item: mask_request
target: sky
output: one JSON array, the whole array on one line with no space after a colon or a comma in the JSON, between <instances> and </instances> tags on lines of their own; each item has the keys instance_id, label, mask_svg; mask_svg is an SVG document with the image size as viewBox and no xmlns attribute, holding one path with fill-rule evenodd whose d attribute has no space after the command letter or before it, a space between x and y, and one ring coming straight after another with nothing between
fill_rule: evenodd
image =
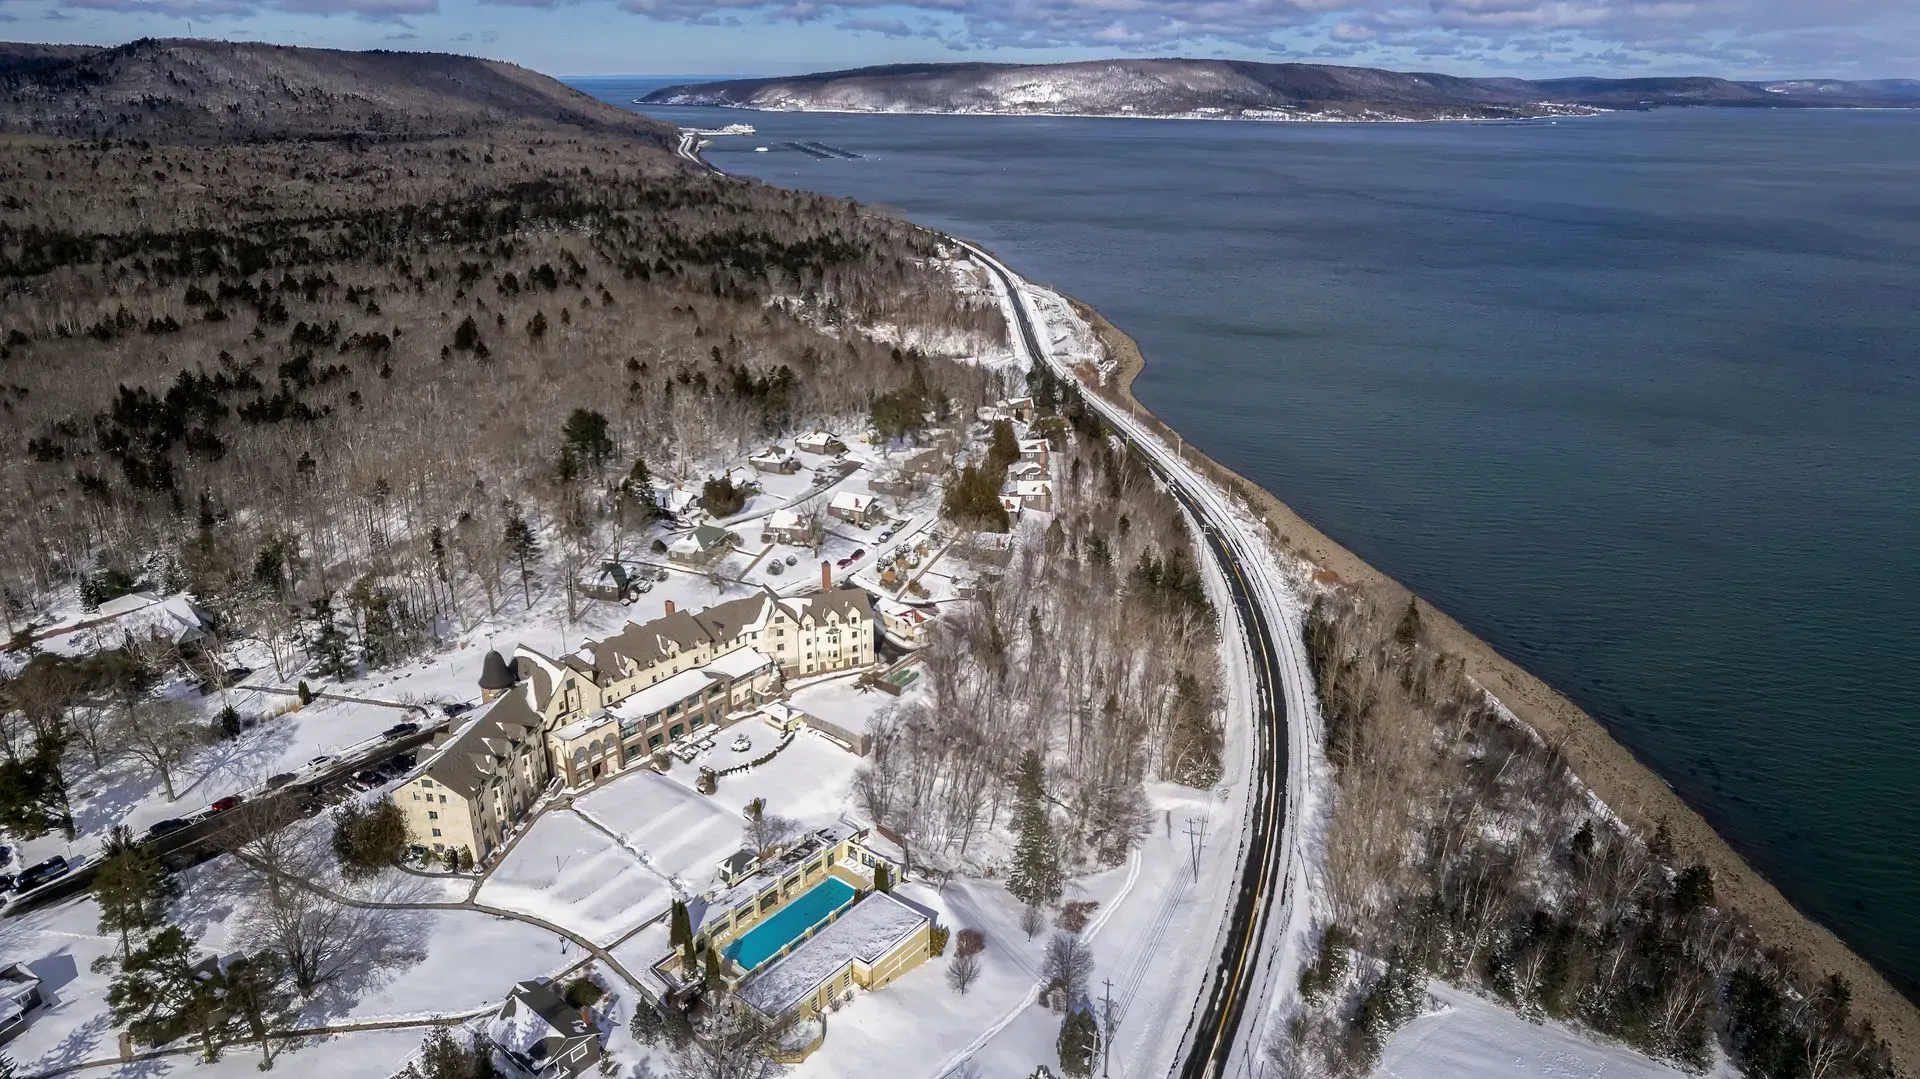
<instances>
[{"instance_id":1,"label":"sky","mask_svg":"<svg viewBox=\"0 0 1920 1079\"><path fill-rule=\"evenodd\" d=\"M1118 56L1185 56L1334 63L1479 75L1714 75L1742 78L1824 77L1857 78L1920 77L1920 0L914 0L351 0L0 0L0 39L112 45L142 36L193 36L329 47L452 51L511 61L554 75L776 75L895 62L984 60L1034 63Z\"/></svg>"}]
</instances>

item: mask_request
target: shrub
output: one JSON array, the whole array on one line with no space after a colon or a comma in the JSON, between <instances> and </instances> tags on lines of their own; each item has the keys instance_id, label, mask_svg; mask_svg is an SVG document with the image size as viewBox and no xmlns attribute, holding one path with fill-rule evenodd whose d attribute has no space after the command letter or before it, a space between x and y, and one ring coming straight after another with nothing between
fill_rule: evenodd
<instances>
[{"instance_id":1,"label":"shrub","mask_svg":"<svg viewBox=\"0 0 1920 1079\"><path fill-rule=\"evenodd\" d=\"M950 936L950 930L937 925L930 928L930 954L937 957L944 955Z\"/></svg>"},{"instance_id":2,"label":"shrub","mask_svg":"<svg viewBox=\"0 0 1920 1079\"><path fill-rule=\"evenodd\" d=\"M959 931L956 950L956 957L962 957L976 955L984 951L986 939L983 933L977 929L967 928Z\"/></svg>"},{"instance_id":3,"label":"shrub","mask_svg":"<svg viewBox=\"0 0 1920 1079\"><path fill-rule=\"evenodd\" d=\"M1097 901L1086 900L1065 903L1055 922L1059 928L1076 933L1084 932L1092 913L1099 905Z\"/></svg>"},{"instance_id":4,"label":"shrub","mask_svg":"<svg viewBox=\"0 0 1920 1079\"><path fill-rule=\"evenodd\" d=\"M230 705L220 710L215 717L214 726L216 736L222 739L229 740L239 737L242 732L242 719L240 713Z\"/></svg>"},{"instance_id":5,"label":"shrub","mask_svg":"<svg viewBox=\"0 0 1920 1079\"><path fill-rule=\"evenodd\" d=\"M569 1004L577 1008L590 1008L599 1002L604 996L604 991L601 986L587 977L579 977L567 985L565 993L565 998ZM648 1010L643 1008L636 1013L636 1020L639 1013Z\"/></svg>"},{"instance_id":6,"label":"shrub","mask_svg":"<svg viewBox=\"0 0 1920 1079\"><path fill-rule=\"evenodd\" d=\"M298 699L302 705L312 704L313 694L307 682L302 679L298 684L297 689Z\"/></svg>"}]
</instances>

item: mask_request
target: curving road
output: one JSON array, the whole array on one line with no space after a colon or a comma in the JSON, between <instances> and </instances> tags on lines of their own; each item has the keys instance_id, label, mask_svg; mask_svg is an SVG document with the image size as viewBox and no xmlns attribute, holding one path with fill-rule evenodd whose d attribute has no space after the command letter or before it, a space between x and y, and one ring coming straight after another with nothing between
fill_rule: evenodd
<instances>
[{"instance_id":1,"label":"curving road","mask_svg":"<svg viewBox=\"0 0 1920 1079\"><path fill-rule=\"evenodd\" d=\"M1190 1020L1174 1075L1182 1079L1205 1079L1239 1073L1234 1061L1257 1058L1272 965L1264 947L1276 903L1285 902L1290 859L1287 813L1290 784L1289 701L1301 702L1311 686L1302 657L1274 627L1287 610L1249 552L1252 542L1218 492L1188 470L1171 450L1127 420L1119 408L1089 392L1082 396L1147 457L1163 481L1201 527L1209 554L1224 576L1233 607L1251 653L1256 754L1240 877L1212 979ZM1007 269L980 249L964 244L998 278L1010 298L1020 336L1030 356L1053 367L1063 378L1078 385L1077 379L1042 347L1026 302ZM1254 1022L1246 1023L1250 1001L1254 1003Z\"/></svg>"}]
</instances>

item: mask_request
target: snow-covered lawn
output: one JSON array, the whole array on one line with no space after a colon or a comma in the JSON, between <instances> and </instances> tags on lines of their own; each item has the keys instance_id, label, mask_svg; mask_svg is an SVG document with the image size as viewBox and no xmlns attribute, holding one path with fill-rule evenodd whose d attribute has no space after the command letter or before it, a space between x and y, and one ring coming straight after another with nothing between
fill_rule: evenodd
<instances>
[{"instance_id":1,"label":"snow-covered lawn","mask_svg":"<svg viewBox=\"0 0 1920 1079\"><path fill-rule=\"evenodd\" d=\"M661 878L678 880L692 892L708 886L719 862L739 848L744 822L740 806L698 794L689 786L642 768L627 774L578 800L577 809L585 816L620 836L622 844ZM723 744L731 741L733 728L717 732L714 737ZM687 774L687 784L692 782L693 769L679 765L674 771Z\"/></svg>"},{"instance_id":2,"label":"snow-covered lawn","mask_svg":"<svg viewBox=\"0 0 1920 1079\"><path fill-rule=\"evenodd\" d=\"M598 944L607 944L668 905L671 893L666 878L643 865L635 854L570 810L553 810L539 818L482 887L476 898L482 904L532 915L573 930Z\"/></svg>"},{"instance_id":3,"label":"snow-covered lawn","mask_svg":"<svg viewBox=\"0 0 1920 1079\"><path fill-rule=\"evenodd\" d=\"M767 810L810 826L838 819L847 808L847 799L860 759L812 732L802 731L771 760L748 770L718 778L716 793L706 800L736 819L747 802L757 797L766 798ZM716 733L715 748L697 759L691 767L676 767L666 778L690 791L702 763L718 770L752 760L777 745L782 735L760 720L750 719ZM738 753L731 748L737 735L746 734L752 747Z\"/></svg>"},{"instance_id":4,"label":"snow-covered lawn","mask_svg":"<svg viewBox=\"0 0 1920 1079\"><path fill-rule=\"evenodd\" d=\"M1498 1005L1438 982L1428 990L1440 1008L1413 1021L1390 1036L1374 1079L1681 1079L1686 1073L1618 1045L1605 1044L1556 1023L1532 1023ZM1737 1074L1723 1062L1708 1075L1728 1079Z\"/></svg>"},{"instance_id":5,"label":"snow-covered lawn","mask_svg":"<svg viewBox=\"0 0 1920 1079\"><path fill-rule=\"evenodd\" d=\"M899 697L871 688L862 689L857 677L841 677L813 683L802 687L793 693L791 703L795 708L828 721L853 733L868 732L872 717L884 709L902 706L923 696L926 689L926 679L923 675L912 680Z\"/></svg>"},{"instance_id":6,"label":"snow-covered lawn","mask_svg":"<svg viewBox=\"0 0 1920 1079\"><path fill-rule=\"evenodd\" d=\"M386 1030L361 1031L282 1042L275 1054L273 1075L363 1077L370 1079L385 1079L398 1071L419 1048L430 1029L421 1027ZM159 1079L174 1076L202 1079L258 1079L260 1058L257 1048L250 1044L229 1046L218 1061L208 1064L191 1052L82 1073L100 1079Z\"/></svg>"}]
</instances>

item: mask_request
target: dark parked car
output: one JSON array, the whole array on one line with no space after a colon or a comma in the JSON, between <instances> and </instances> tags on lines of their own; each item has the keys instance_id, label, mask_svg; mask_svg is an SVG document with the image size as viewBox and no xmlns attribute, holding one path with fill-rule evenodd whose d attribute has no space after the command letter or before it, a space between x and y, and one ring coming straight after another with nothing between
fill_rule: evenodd
<instances>
[{"instance_id":1,"label":"dark parked car","mask_svg":"<svg viewBox=\"0 0 1920 1079\"><path fill-rule=\"evenodd\" d=\"M441 709L444 716L448 718L454 718L470 710L473 705L463 702L442 704Z\"/></svg>"},{"instance_id":2,"label":"dark parked car","mask_svg":"<svg viewBox=\"0 0 1920 1079\"><path fill-rule=\"evenodd\" d=\"M355 773L352 779L352 784L364 791L381 785L387 780L380 772L370 769L364 769Z\"/></svg>"},{"instance_id":3,"label":"dark parked car","mask_svg":"<svg viewBox=\"0 0 1920 1079\"><path fill-rule=\"evenodd\" d=\"M218 800L209 807L212 813L220 813L228 811L237 807L243 803L244 799L241 795L231 795Z\"/></svg>"},{"instance_id":4,"label":"dark parked car","mask_svg":"<svg viewBox=\"0 0 1920 1079\"><path fill-rule=\"evenodd\" d=\"M865 557L867 553L863 547L855 551L851 557L856 560Z\"/></svg>"},{"instance_id":5,"label":"dark parked car","mask_svg":"<svg viewBox=\"0 0 1920 1079\"><path fill-rule=\"evenodd\" d=\"M16 880L14 887L16 891L23 892L65 875L71 869L65 857L55 855L23 871Z\"/></svg>"},{"instance_id":6,"label":"dark parked car","mask_svg":"<svg viewBox=\"0 0 1920 1079\"><path fill-rule=\"evenodd\" d=\"M176 818L172 818L159 821L150 826L147 831L147 836L151 839L156 839L189 826L189 821Z\"/></svg>"},{"instance_id":7,"label":"dark parked car","mask_svg":"<svg viewBox=\"0 0 1920 1079\"><path fill-rule=\"evenodd\" d=\"M407 736L418 732L421 726L417 723L409 721L395 724L381 733L384 738L393 739Z\"/></svg>"},{"instance_id":8,"label":"dark parked car","mask_svg":"<svg viewBox=\"0 0 1920 1079\"><path fill-rule=\"evenodd\" d=\"M270 777L265 782L265 788L272 789L282 787L296 779L296 773L278 773Z\"/></svg>"}]
</instances>

